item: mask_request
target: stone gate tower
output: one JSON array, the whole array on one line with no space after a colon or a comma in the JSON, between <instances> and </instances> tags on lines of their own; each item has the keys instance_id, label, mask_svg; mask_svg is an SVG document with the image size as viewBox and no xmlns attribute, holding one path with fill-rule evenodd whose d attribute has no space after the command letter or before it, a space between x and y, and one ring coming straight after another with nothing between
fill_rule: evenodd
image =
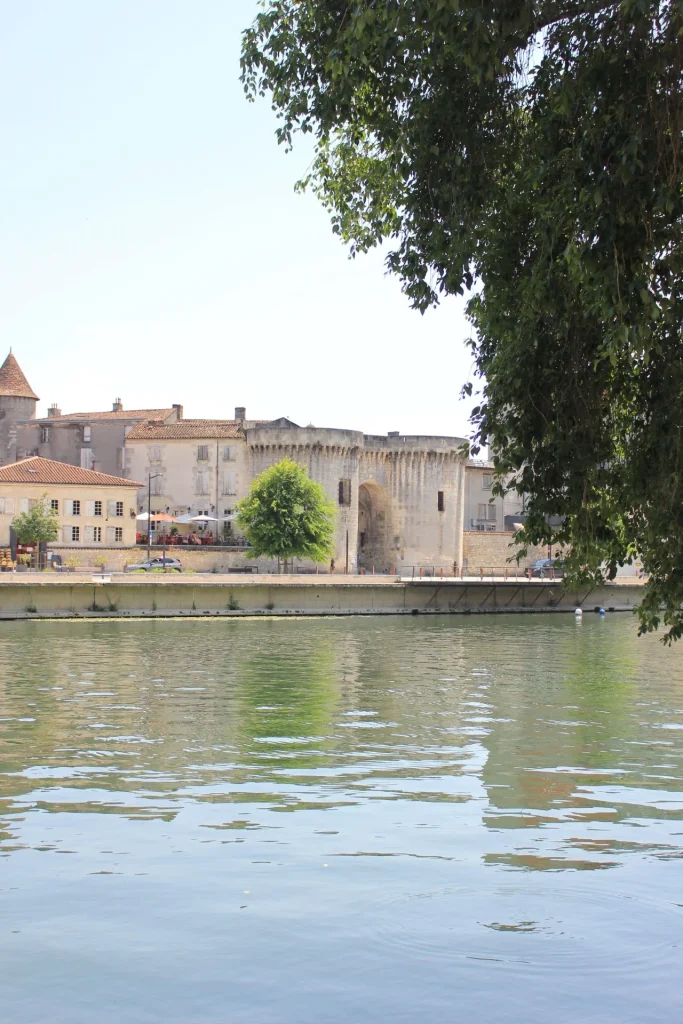
<instances>
[{"instance_id":1,"label":"stone gate tower","mask_svg":"<svg viewBox=\"0 0 683 1024\"><path fill-rule=\"evenodd\" d=\"M0 369L0 466L16 461L16 444L17 422L35 418L38 397L31 388L11 350Z\"/></svg>"}]
</instances>

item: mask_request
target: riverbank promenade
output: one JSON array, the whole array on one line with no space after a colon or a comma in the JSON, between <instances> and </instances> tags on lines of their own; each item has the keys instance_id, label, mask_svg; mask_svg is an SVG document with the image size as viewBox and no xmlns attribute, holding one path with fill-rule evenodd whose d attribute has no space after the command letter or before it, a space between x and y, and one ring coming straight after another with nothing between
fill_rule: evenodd
<instances>
[{"instance_id":1,"label":"riverbank promenade","mask_svg":"<svg viewBox=\"0 0 683 1024\"><path fill-rule=\"evenodd\" d=\"M29 572L0 577L0 618L143 617L178 615L356 615L379 614L493 614L503 612L575 612L578 607L583 610L632 611L640 601L643 581L631 579L579 591L564 588L562 581L515 579L496 577L404 578L397 576L221 574L160 573L64 574Z\"/></svg>"}]
</instances>

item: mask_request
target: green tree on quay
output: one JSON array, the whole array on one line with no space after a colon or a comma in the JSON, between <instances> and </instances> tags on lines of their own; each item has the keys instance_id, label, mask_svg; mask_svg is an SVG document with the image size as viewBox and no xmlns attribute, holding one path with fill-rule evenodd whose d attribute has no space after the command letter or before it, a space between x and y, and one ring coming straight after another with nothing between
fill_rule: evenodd
<instances>
[{"instance_id":1,"label":"green tree on quay","mask_svg":"<svg viewBox=\"0 0 683 1024\"><path fill-rule=\"evenodd\" d=\"M19 543L23 545L37 544L58 540L59 530L57 513L51 507L46 496L44 496L25 512L21 513L14 518L11 524Z\"/></svg>"},{"instance_id":2,"label":"green tree on quay","mask_svg":"<svg viewBox=\"0 0 683 1024\"><path fill-rule=\"evenodd\" d=\"M681 144L683 124L683 1L673 0L266 0L243 39L242 78L249 99L269 94L279 119L278 140L290 148L297 133L313 135L316 150L309 174L299 187L312 189L330 213L333 229L356 255L385 244L387 268L398 276L412 305L423 312L442 296L467 293L474 359L478 403L472 412L472 454L487 445L495 460L497 494L508 487L527 495L521 543L572 547L568 561L574 583L613 578L619 565L639 556L649 580L639 612L641 630L655 629L663 617L668 639L683 636L683 203Z\"/></svg>"},{"instance_id":3,"label":"green tree on quay","mask_svg":"<svg viewBox=\"0 0 683 1024\"><path fill-rule=\"evenodd\" d=\"M306 558L318 563L326 561L334 555L334 539L336 508L319 484L310 479L306 470L294 461L283 459L258 476L252 483L249 495L237 504L237 523L251 547L254 556L265 556L286 562L295 558Z\"/></svg>"}]
</instances>

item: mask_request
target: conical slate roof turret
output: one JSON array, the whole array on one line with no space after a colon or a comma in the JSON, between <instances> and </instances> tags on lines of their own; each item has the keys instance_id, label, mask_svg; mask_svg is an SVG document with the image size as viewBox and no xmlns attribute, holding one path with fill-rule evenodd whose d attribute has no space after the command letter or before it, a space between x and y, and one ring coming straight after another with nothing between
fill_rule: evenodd
<instances>
[{"instance_id":1,"label":"conical slate roof turret","mask_svg":"<svg viewBox=\"0 0 683 1024\"><path fill-rule=\"evenodd\" d=\"M38 397L30 386L15 357L11 351L0 368L0 397L16 397L29 398L39 401Z\"/></svg>"}]
</instances>

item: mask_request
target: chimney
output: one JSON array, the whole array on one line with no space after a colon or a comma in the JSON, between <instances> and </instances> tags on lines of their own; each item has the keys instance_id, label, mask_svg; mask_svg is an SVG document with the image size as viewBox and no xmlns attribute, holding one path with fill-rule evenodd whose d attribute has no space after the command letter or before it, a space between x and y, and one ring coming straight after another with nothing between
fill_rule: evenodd
<instances>
[{"instance_id":1,"label":"chimney","mask_svg":"<svg viewBox=\"0 0 683 1024\"><path fill-rule=\"evenodd\" d=\"M389 431L387 436L390 438L395 438L400 436L400 432L398 431Z\"/></svg>"},{"instance_id":2,"label":"chimney","mask_svg":"<svg viewBox=\"0 0 683 1024\"><path fill-rule=\"evenodd\" d=\"M246 419L246 407L235 407L235 420L242 421Z\"/></svg>"},{"instance_id":3,"label":"chimney","mask_svg":"<svg viewBox=\"0 0 683 1024\"><path fill-rule=\"evenodd\" d=\"M54 403L48 407L47 414L48 418L56 418L61 416L61 409Z\"/></svg>"},{"instance_id":4,"label":"chimney","mask_svg":"<svg viewBox=\"0 0 683 1024\"><path fill-rule=\"evenodd\" d=\"M181 421L183 418L183 406L180 404L173 404L172 408L173 408L176 414L176 421Z\"/></svg>"},{"instance_id":5,"label":"chimney","mask_svg":"<svg viewBox=\"0 0 683 1024\"><path fill-rule=\"evenodd\" d=\"M116 398L112 406L112 412L123 412L123 406L120 398Z\"/></svg>"}]
</instances>

